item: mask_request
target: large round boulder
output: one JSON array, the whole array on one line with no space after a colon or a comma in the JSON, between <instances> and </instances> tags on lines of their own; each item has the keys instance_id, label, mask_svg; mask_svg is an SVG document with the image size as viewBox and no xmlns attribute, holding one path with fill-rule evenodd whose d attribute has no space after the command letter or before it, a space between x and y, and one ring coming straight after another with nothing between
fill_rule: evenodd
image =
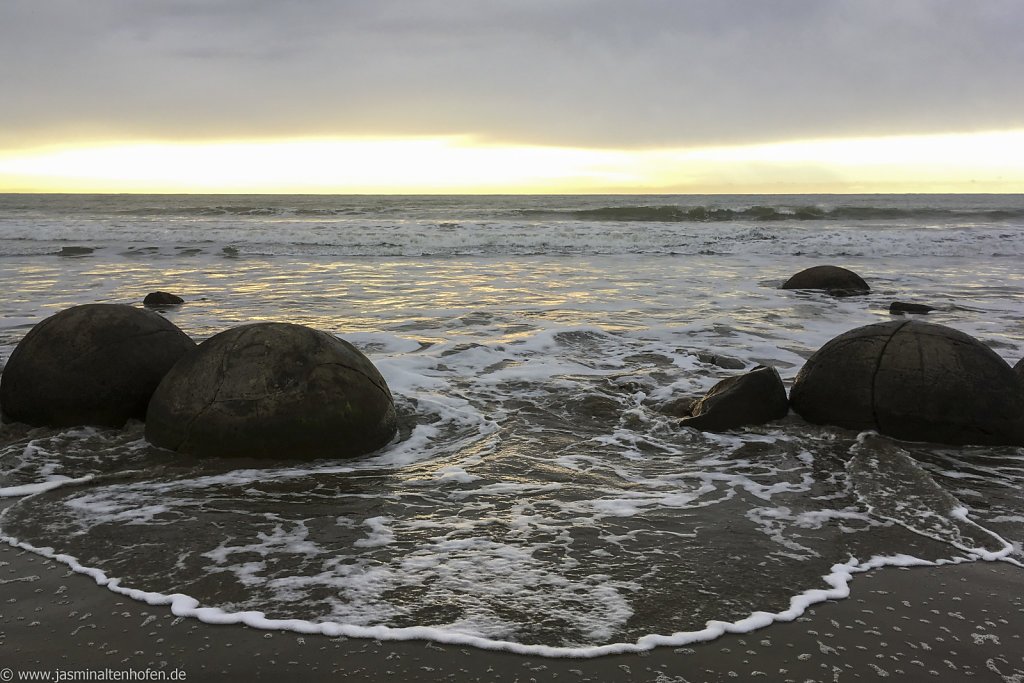
<instances>
[{"instance_id":1,"label":"large round boulder","mask_svg":"<svg viewBox=\"0 0 1024 683\"><path fill-rule=\"evenodd\" d=\"M866 294L871 290L868 284L857 274L845 268L831 265L822 265L806 269L795 274L782 285L781 289L797 289L824 290L835 296L848 296Z\"/></svg>"},{"instance_id":2,"label":"large round boulder","mask_svg":"<svg viewBox=\"0 0 1024 683\"><path fill-rule=\"evenodd\" d=\"M995 352L971 336L944 326L912 320L880 323L857 328L832 339L810 357L797 376L790 391L791 408L808 421L860 430L875 430L900 439L957 444L1024 444L1024 394L1012 368Z\"/></svg>"},{"instance_id":3,"label":"large round boulder","mask_svg":"<svg viewBox=\"0 0 1024 683\"><path fill-rule=\"evenodd\" d=\"M383 447L396 433L396 415L391 391L374 365L356 347L330 334L299 325L283 323L260 323L234 328L211 337L182 359L166 376L153 396L147 416L146 438L155 445L198 456L231 457L323 458L356 456Z\"/></svg>"},{"instance_id":4,"label":"large round boulder","mask_svg":"<svg viewBox=\"0 0 1024 683\"><path fill-rule=\"evenodd\" d=\"M0 403L5 419L40 426L63 427L81 425L120 427L130 418L144 419L151 396L165 374L196 343L160 314L120 304L88 304L70 308L45 319L32 328L14 350L0 378Z\"/></svg>"}]
</instances>

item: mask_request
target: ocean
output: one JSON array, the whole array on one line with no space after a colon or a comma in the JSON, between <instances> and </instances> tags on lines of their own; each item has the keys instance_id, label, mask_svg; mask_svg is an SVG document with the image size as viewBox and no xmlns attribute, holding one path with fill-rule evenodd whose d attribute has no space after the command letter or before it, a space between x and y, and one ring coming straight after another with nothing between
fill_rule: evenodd
<instances>
[{"instance_id":1,"label":"ocean","mask_svg":"<svg viewBox=\"0 0 1024 683\"><path fill-rule=\"evenodd\" d=\"M430 640L550 656L584 657L702 641L795 618L814 602L856 594L858 573L907 565L1024 560L1024 449L912 443L805 423L798 416L716 435L683 428L661 408L675 399L700 396L719 380L742 371L714 364L712 356L777 368L788 387L807 357L827 341L851 328L891 319L889 303L906 300L936 307L925 319L975 335L1013 365L1024 355L1024 195L406 196L0 195L0 364L35 323L69 306L97 302L136 304L150 291L172 291L187 302L162 314L198 341L231 327L261 321L295 322L336 334L359 347L381 371L395 397L400 432L383 450L353 460L199 460L152 447L138 422L121 429L0 427L0 536L9 543L55 558L111 589L191 618L337 636ZM825 263L859 272L873 289L869 295L842 298L779 287L794 272Z\"/></svg>"}]
</instances>

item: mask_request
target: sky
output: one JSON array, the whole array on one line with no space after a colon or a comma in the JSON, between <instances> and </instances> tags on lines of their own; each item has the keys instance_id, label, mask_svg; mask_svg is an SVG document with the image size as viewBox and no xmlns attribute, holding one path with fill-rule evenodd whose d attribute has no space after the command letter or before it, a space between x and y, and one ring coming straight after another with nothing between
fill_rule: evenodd
<instances>
[{"instance_id":1,"label":"sky","mask_svg":"<svg viewBox=\"0 0 1024 683\"><path fill-rule=\"evenodd\" d=\"M1024 3L1016 0L269 0L4 0L0 5L0 191L621 192L1024 192L1024 39Z\"/></svg>"}]
</instances>

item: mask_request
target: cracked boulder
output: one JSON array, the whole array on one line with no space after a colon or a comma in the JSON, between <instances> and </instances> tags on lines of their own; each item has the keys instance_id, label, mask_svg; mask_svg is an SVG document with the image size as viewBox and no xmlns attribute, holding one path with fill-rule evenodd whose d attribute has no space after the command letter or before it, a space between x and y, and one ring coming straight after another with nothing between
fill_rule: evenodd
<instances>
[{"instance_id":1,"label":"cracked boulder","mask_svg":"<svg viewBox=\"0 0 1024 683\"><path fill-rule=\"evenodd\" d=\"M790 402L794 411L810 422L861 430L874 430L899 439L955 444L1024 445L1024 393L1010 365L983 343L966 334L944 326L912 320L873 324L851 330L829 341L807 360L791 387Z\"/></svg>"},{"instance_id":2,"label":"cracked boulder","mask_svg":"<svg viewBox=\"0 0 1024 683\"><path fill-rule=\"evenodd\" d=\"M806 269L795 274L782 285L782 289L824 290L835 297L862 295L870 292L870 287L858 274L845 268L831 265L822 265Z\"/></svg>"},{"instance_id":3,"label":"cracked boulder","mask_svg":"<svg viewBox=\"0 0 1024 683\"><path fill-rule=\"evenodd\" d=\"M153 396L147 416L146 438L155 445L202 457L332 458L358 456L386 445L396 433L396 416L392 395L376 367L354 346L330 334L299 325L283 323L260 323L236 327L209 338L183 359L166 376Z\"/></svg>"},{"instance_id":4,"label":"cracked boulder","mask_svg":"<svg viewBox=\"0 0 1024 683\"><path fill-rule=\"evenodd\" d=\"M731 430L747 425L762 424L786 417L789 407L785 387L777 370L773 367L759 366L754 370L727 378L717 383L700 399L690 407L690 416L679 421L680 426L691 427L702 431L719 432Z\"/></svg>"},{"instance_id":5,"label":"cracked boulder","mask_svg":"<svg viewBox=\"0 0 1024 683\"><path fill-rule=\"evenodd\" d=\"M151 396L163 377L178 360L197 345L185 333L159 314L121 304L88 304L69 308L43 320L30 330L14 350L0 378L0 404L5 419L40 426L63 427L82 425L121 427L131 418L144 419Z\"/></svg>"}]
</instances>

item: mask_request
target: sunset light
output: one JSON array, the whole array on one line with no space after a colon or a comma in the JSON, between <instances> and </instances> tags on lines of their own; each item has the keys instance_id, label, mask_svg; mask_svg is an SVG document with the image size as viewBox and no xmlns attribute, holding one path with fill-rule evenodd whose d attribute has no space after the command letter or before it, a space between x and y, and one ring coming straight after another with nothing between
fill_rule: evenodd
<instances>
[{"instance_id":1,"label":"sunset light","mask_svg":"<svg viewBox=\"0 0 1024 683\"><path fill-rule=\"evenodd\" d=\"M472 193L569 192L747 192L782 191L815 192L1013 191L1024 182L1024 130L995 133L804 141L746 146L641 150L485 145L468 136L384 139L373 138L276 140L212 143L129 143L28 150L0 155L0 191L91 192L242 192L381 193L466 192Z\"/></svg>"},{"instance_id":2,"label":"sunset light","mask_svg":"<svg viewBox=\"0 0 1024 683\"><path fill-rule=\"evenodd\" d=\"M672 681L874 679L879 677L1024 680L1024 384L1024 3L1019 0L729 0L301 0L3 0L0 9L0 577L7 597L0 620L0 680L305 680Z\"/></svg>"}]
</instances>

